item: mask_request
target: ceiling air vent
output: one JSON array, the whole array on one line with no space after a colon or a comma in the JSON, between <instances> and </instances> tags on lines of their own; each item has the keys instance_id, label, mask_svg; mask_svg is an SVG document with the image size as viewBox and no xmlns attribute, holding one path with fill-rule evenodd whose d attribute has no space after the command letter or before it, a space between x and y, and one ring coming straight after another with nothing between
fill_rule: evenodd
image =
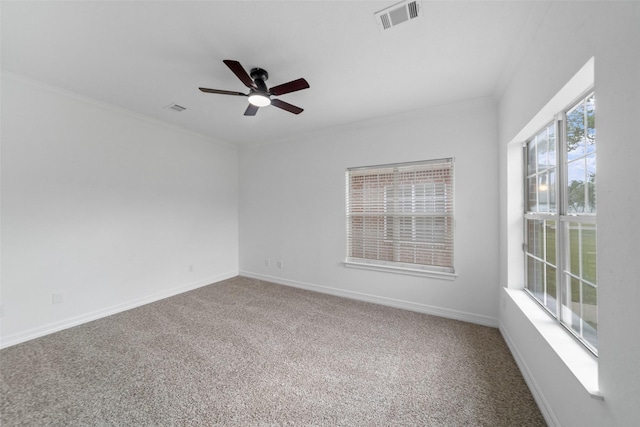
<instances>
[{"instance_id":1,"label":"ceiling air vent","mask_svg":"<svg viewBox=\"0 0 640 427\"><path fill-rule=\"evenodd\" d=\"M166 108L179 112L186 110L186 107L173 103L165 107Z\"/></svg>"},{"instance_id":2,"label":"ceiling air vent","mask_svg":"<svg viewBox=\"0 0 640 427\"><path fill-rule=\"evenodd\" d=\"M422 11L420 6L419 1L409 1L405 0L388 7L379 11L374 14L376 19L377 24L380 30L387 30L402 23L418 17L422 15Z\"/></svg>"}]
</instances>

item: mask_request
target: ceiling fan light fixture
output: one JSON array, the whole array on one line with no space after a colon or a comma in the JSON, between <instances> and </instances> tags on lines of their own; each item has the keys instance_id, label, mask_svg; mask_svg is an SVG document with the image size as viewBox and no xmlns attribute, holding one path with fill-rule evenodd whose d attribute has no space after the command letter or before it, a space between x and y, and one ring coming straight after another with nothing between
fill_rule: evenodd
<instances>
[{"instance_id":1,"label":"ceiling fan light fixture","mask_svg":"<svg viewBox=\"0 0 640 427\"><path fill-rule=\"evenodd\" d=\"M248 96L248 102L255 106L262 107L267 106L271 104L271 101L269 97L263 94L257 93L254 92Z\"/></svg>"},{"instance_id":2,"label":"ceiling fan light fixture","mask_svg":"<svg viewBox=\"0 0 640 427\"><path fill-rule=\"evenodd\" d=\"M244 114L246 116L255 116L260 107L271 105L277 108L297 115L305 111L301 108L283 101L277 98L271 99L271 96L278 96L308 88L310 87L308 83L303 77L286 83L275 86L269 89L265 83L268 78L268 74L266 70L259 68L253 68L249 75L239 62L234 60L223 60L224 63L249 90L248 94L240 92L199 87L200 92L247 97L249 102Z\"/></svg>"}]
</instances>

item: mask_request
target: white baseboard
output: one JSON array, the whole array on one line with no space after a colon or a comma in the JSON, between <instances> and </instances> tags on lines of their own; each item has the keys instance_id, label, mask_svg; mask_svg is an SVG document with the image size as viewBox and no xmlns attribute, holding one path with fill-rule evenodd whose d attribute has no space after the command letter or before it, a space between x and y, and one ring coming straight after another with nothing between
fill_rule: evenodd
<instances>
[{"instance_id":1,"label":"white baseboard","mask_svg":"<svg viewBox=\"0 0 640 427\"><path fill-rule=\"evenodd\" d=\"M228 273L219 275L183 285L174 288L105 308L66 319L14 334L2 338L0 345L0 349L5 348L40 337L102 318L128 310L173 296L237 276L239 272L235 271Z\"/></svg>"},{"instance_id":2,"label":"white baseboard","mask_svg":"<svg viewBox=\"0 0 640 427\"><path fill-rule=\"evenodd\" d=\"M242 276L284 285L313 291L377 304L443 317L491 327L498 327L498 320L492 317L438 307L402 300L351 291L276 277L241 270L240 275Z\"/></svg>"},{"instance_id":3,"label":"white baseboard","mask_svg":"<svg viewBox=\"0 0 640 427\"><path fill-rule=\"evenodd\" d=\"M499 324L499 329L521 372L547 424L552 427L561 427L559 422L553 413L551 407L544 396L540 388L518 349L515 345L512 339L503 324Z\"/></svg>"}]
</instances>

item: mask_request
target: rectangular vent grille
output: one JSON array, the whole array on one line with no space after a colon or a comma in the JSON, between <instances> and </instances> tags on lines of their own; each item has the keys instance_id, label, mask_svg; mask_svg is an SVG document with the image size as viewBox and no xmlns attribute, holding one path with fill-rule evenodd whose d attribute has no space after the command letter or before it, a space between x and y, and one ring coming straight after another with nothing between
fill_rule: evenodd
<instances>
[{"instance_id":1,"label":"rectangular vent grille","mask_svg":"<svg viewBox=\"0 0 640 427\"><path fill-rule=\"evenodd\" d=\"M379 11L374 14L379 28L381 30L386 30L405 22L418 17L422 14L420 5L418 0L412 1L405 0Z\"/></svg>"},{"instance_id":2,"label":"rectangular vent grille","mask_svg":"<svg viewBox=\"0 0 640 427\"><path fill-rule=\"evenodd\" d=\"M182 112L182 111L186 110L186 108L177 104L173 104L169 106L169 109L171 109L178 112Z\"/></svg>"},{"instance_id":3,"label":"rectangular vent grille","mask_svg":"<svg viewBox=\"0 0 640 427\"><path fill-rule=\"evenodd\" d=\"M384 14L380 16L383 28L386 29L390 28L391 26L391 24L389 20L389 16L386 14Z\"/></svg>"},{"instance_id":4,"label":"rectangular vent grille","mask_svg":"<svg viewBox=\"0 0 640 427\"><path fill-rule=\"evenodd\" d=\"M408 3L409 15L410 19L416 18L418 15L418 9L417 5L415 1Z\"/></svg>"}]
</instances>

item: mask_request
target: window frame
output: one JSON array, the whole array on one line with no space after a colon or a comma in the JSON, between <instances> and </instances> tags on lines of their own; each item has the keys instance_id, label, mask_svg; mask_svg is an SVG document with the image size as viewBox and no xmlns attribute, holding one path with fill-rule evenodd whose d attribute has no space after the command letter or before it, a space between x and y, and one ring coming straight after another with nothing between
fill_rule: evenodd
<instances>
[{"instance_id":1,"label":"window frame","mask_svg":"<svg viewBox=\"0 0 640 427\"><path fill-rule=\"evenodd\" d=\"M586 148L588 143L585 139L585 153L573 159L569 158L567 146L567 114L591 99L595 100L595 89L591 87L571 103L523 143L523 194L524 198L523 213L523 242L525 292L579 342L594 355L598 355L597 342L597 325L594 331L595 339L585 337L584 328L585 323L583 285L591 286L595 295L596 325L597 321L597 278L593 277L592 281L588 280L583 273L583 248L582 233L583 225L593 226L594 246L597 239L597 211L588 212L586 206L589 199L589 182L587 176L587 157L592 156L597 165L597 145L590 153ZM553 124L555 131L555 212L530 211L531 190L530 185L531 174L529 168L529 144ZM568 191L569 183L568 164L578 159L585 158L584 212L570 212ZM529 276L531 274L529 262L532 258L543 266L543 277L542 300L530 287ZM543 237L542 242L543 256L537 256L532 249L528 231L532 221L541 221ZM569 239L572 232L571 223L578 228L578 274L572 271L571 246ZM546 253L548 246L546 238L547 222L555 222L554 251L554 264L550 263ZM555 268L554 280L555 292L554 303L551 307L547 303L547 267L550 265ZM574 303L569 283L576 279L579 284L579 311L577 315L571 311L570 306ZM539 177L538 158L536 158L536 170L532 175ZM574 330L573 324L577 316L579 330ZM597 273L597 248L593 257ZM591 184L595 195L596 185L595 178ZM585 120L585 135L589 125ZM536 205L539 206L539 199L536 195ZM597 132L594 124L594 134Z\"/></svg>"},{"instance_id":2,"label":"window frame","mask_svg":"<svg viewBox=\"0 0 640 427\"><path fill-rule=\"evenodd\" d=\"M347 168L345 172L346 222L346 254L344 265L349 267L453 280L456 276L454 252L455 223L454 210L455 165L454 158L438 159ZM363 183L361 194L354 195L352 178L367 177L378 179L383 176L387 181L373 184L368 190ZM377 218L378 229L368 236L353 225L359 219L363 225L367 217ZM413 252L413 261L420 259L426 260L431 253L431 260L450 262L446 266L433 263L407 262L406 257ZM385 247L381 254L367 256L367 250L384 241ZM439 259L435 245L444 246L444 255ZM436 233L439 238L433 238Z\"/></svg>"}]
</instances>

